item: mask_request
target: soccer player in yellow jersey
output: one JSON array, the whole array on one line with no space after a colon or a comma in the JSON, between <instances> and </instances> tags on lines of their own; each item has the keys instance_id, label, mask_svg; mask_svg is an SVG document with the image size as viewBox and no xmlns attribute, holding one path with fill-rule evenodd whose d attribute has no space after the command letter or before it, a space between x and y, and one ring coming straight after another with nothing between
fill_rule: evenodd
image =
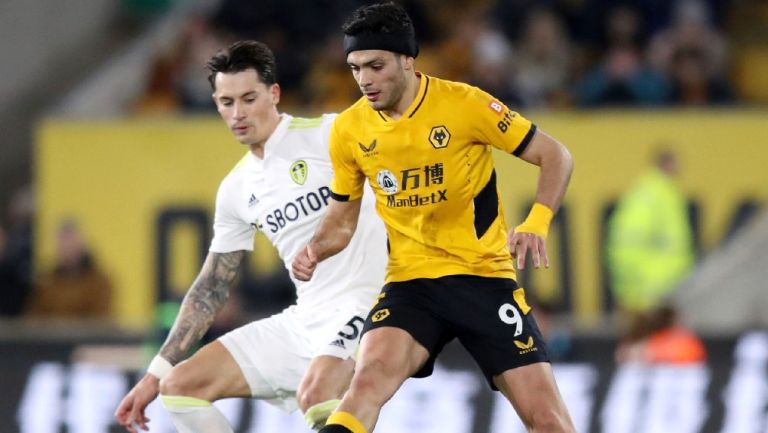
<instances>
[{"instance_id":1,"label":"soccer player in yellow jersey","mask_svg":"<svg viewBox=\"0 0 768 433\"><path fill-rule=\"evenodd\" d=\"M408 377L422 377L430 375L437 355L447 343L456 337L474 358L493 389L501 390L531 432L575 432L555 382L542 338L526 302L524 290L516 285L514 259L521 270L529 253L535 268L550 266L545 244L550 220L560 204L572 171L572 158L564 146L487 93L466 84L446 81L417 72L413 63L418 51L412 24L405 10L391 3L366 6L356 10L344 26L346 59L364 96L335 119L329 145L335 175L331 185L333 201L310 243L297 256L291 267L296 278L309 281L317 263L344 249L356 228L363 186L366 178L376 192L377 210L387 227L389 258L385 285L367 319L353 382L337 410L320 433L365 433L373 430L381 407ZM491 153L494 146L541 168L536 201L527 219L507 235Z\"/></svg>"}]
</instances>

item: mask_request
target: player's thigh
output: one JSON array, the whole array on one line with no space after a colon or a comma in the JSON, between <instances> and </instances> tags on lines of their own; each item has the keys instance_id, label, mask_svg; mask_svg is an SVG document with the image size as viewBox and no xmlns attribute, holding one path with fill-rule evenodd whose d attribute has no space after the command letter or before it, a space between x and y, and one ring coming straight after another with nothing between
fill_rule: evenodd
<instances>
[{"instance_id":1,"label":"player's thigh","mask_svg":"<svg viewBox=\"0 0 768 433\"><path fill-rule=\"evenodd\" d=\"M436 358L448 342L454 338L454 334L444 321L439 318L439 312L435 310L435 305L443 288L439 280L418 279L389 283L385 286L376 303L367 317L363 332L357 366L357 370L370 368L371 365L381 364L384 370L397 369L396 373L398 378L405 372L414 377L426 377L432 374Z\"/></svg>"},{"instance_id":2,"label":"player's thigh","mask_svg":"<svg viewBox=\"0 0 768 433\"><path fill-rule=\"evenodd\" d=\"M430 358L430 352L407 331L398 327L386 326L369 330L362 337L356 368L362 373L374 375L376 379L399 384L418 372Z\"/></svg>"},{"instance_id":3,"label":"player's thigh","mask_svg":"<svg viewBox=\"0 0 768 433\"><path fill-rule=\"evenodd\" d=\"M223 398L234 397L249 397L251 393L247 382L240 368L228 350L218 340L206 345L187 360L180 363L173 368L167 377L161 381L161 393L168 395L183 395L211 401Z\"/></svg>"},{"instance_id":4,"label":"player's thigh","mask_svg":"<svg viewBox=\"0 0 768 433\"><path fill-rule=\"evenodd\" d=\"M511 369L493 377L493 383L510 402L523 421L528 425L535 425L537 420L554 417L563 421L569 420L567 410L557 387L551 366L548 362L540 362Z\"/></svg>"}]
</instances>

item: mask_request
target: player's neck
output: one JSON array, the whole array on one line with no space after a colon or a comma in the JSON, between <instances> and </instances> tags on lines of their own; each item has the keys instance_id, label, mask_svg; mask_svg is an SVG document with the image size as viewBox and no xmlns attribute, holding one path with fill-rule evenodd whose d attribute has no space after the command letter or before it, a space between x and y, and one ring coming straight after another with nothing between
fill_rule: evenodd
<instances>
[{"instance_id":1,"label":"player's neck","mask_svg":"<svg viewBox=\"0 0 768 433\"><path fill-rule=\"evenodd\" d=\"M415 73L407 75L406 87L399 101L392 110L384 110L385 114L394 120L397 120L404 115L415 99L416 99L420 85L420 76Z\"/></svg>"},{"instance_id":2,"label":"player's neck","mask_svg":"<svg viewBox=\"0 0 768 433\"><path fill-rule=\"evenodd\" d=\"M275 115L270 117L270 119L264 124L265 134L262 138L255 142L250 144L249 145L250 150L257 158L262 159L264 158L265 147L266 143L275 131L283 116L276 111L275 110Z\"/></svg>"},{"instance_id":3,"label":"player's neck","mask_svg":"<svg viewBox=\"0 0 768 433\"><path fill-rule=\"evenodd\" d=\"M263 159L264 157L264 145L267 141L261 141L263 142L251 144L249 145L251 153L259 159Z\"/></svg>"}]
</instances>

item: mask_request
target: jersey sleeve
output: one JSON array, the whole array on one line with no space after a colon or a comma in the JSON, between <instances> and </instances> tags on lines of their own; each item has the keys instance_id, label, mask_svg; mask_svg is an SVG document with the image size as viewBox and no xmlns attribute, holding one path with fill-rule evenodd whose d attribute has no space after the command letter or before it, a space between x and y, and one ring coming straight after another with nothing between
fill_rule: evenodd
<instances>
[{"instance_id":1,"label":"jersey sleeve","mask_svg":"<svg viewBox=\"0 0 768 433\"><path fill-rule=\"evenodd\" d=\"M489 144L499 149L519 157L523 153L535 134L536 130L536 125L518 113L511 110L504 104L480 89L474 89L469 98L473 107L470 111L475 118L472 123L475 127L479 141Z\"/></svg>"},{"instance_id":2,"label":"jersey sleeve","mask_svg":"<svg viewBox=\"0 0 768 433\"><path fill-rule=\"evenodd\" d=\"M220 186L217 194L214 221L214 235L209 250L210 252L223 253L244 250L253 251L253 239L256 231L255 227L238 217L235 208L235 203L228 178Z\"/></svg>"},{"instance_id":3,"label":"jersey sleeve","mask_svg":"<svg viewBox=\"0 0 768 433\"><path fill-rule=\"evenodd\" d=\"M340 124L340 119L337 118L332 125L329 140L329 151L334 173L331 185L331 194L334 199L341 201L357 200L362 197L364 181L364 176L356 162L352 153L351 139L348 135L343 133Z\"/></svg>"},{"instance_id":4,"label":"jersey sleeve","mask_svg":"<svg viewBox=\"0 0 768 433\"><path fill-rule=\"evenodd\" d=\"M324 113L322 116L322 122L321 126L322 136L326 143L329 136L336 118L338 117L338 113Z\"/></svg>"}]
</instances>

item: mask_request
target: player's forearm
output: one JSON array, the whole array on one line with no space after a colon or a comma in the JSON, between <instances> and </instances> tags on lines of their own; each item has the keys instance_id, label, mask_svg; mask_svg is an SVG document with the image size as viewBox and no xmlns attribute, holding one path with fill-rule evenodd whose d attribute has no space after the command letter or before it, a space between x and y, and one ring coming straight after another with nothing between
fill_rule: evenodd
<instances>
[{"instance_id":1,"label":"player's forearm","mask_svg":"<svg viewBox=\"0 0 768 433\"><path fill-rule=\"evenodd\" d=\"M563 145L548 136L547 138L552 141L547 146L547 150L542 155L540 163L540 171L537 192L535 202L548 206L554 213L558 210L570 179L573 168L573 159L569 151Z\"/></svg>"},{"instance_id":2,"label":"player's forearm","mask_svg":"<svg viewBox=\"0 0 768 433\"><path fill-rule=\"evenodd\" d=\"M315 255L318 262L323 260L336 254L345 248L350 242L355 232L360 211L361 199L346 202L334 201L330 203L328 211L318 227L309 245Z\"/></svg>"},{"instance_id":3,"label":"player's forearm","mask_svg":"<svg viewBox=\"0 0 768 433\"><path fill-rule=\"evenodd\" d=\"M237 251L229 253L210 253L206 259L201 271L184 298L180 311L168 336L160 350L160 356L174 365L181 361L193 346L198 342L211 326L216 315L228 298L230 290L238 274L244 251Z\"/></svg>"},{"instance_id":4,"label":"player's forearm","mask_svg":"<svg viewBox=\"0 0 768 433\"><path fill-rule=\"evenodd\" d=\"M318 262L333 256L343 250L350 242L355 231L355 226L350 227L349 224L339 224L326 216L308 245L315 254Z\"/></svg>"}]
</instances>

